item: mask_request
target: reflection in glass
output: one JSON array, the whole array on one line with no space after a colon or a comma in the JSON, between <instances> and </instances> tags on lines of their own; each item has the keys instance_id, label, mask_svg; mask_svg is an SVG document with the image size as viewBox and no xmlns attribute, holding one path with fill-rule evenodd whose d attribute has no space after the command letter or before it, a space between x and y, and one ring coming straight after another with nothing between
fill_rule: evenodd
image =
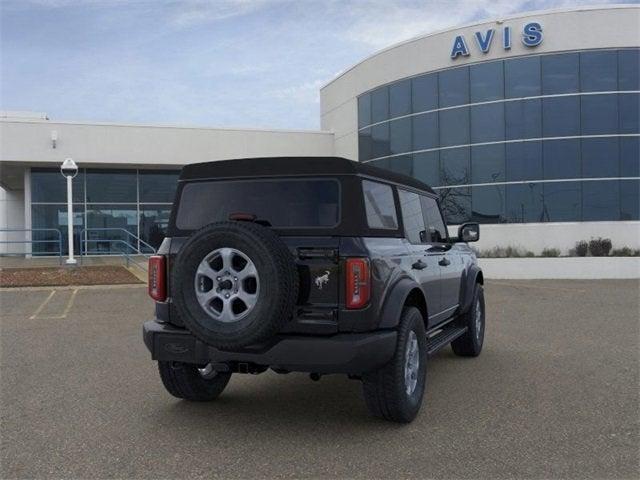
<instances>
[{"instance_id":1,"label":"reflection in glass","mask_svg":"<svg viewBox=\"0 0 640 480\"><path fill-rule=\"evenodd\" d=\"M542 154L542 142L525 142L509 143L505 145L505 157L506 181L537 180L543 178Z\"/></svg>"},{"instance_id":2,"label":"reflection in glass","mask_svg":"<svg viewBox=\"0 0 640 480\"><path fill-rule=\"evenodd\" d=\"M541 222L544 221L545 215L543 211L542 190L542 185L535 183L528 183L526 184L514 184L506 186L506 191L507 221L513 223Z\"/></svg>"},{"instance_id":3,"label":"reflection in glass","mask_svg":"<svg viewBox=\"0 0 640 480\"><path fill-rule=\"evenodd\" d=\"M438 75L435 73L420 76L412 79L412 110L414 113L437 109L438 107Z\"/></svg>"},{"instance_id":4,"label":"reflection in glass","mask_svg":"<svg viewBox=\"0 0 640 480\"><path fill-rule=\"evenodd\" d=\"M358 137L359 159L362 160L367 160L373 158L373 147L371 135L371 128L366 128L358 132Z\"/></svg>"},{"instance_id":5,"label":"reflection in glass","mask_svg":"<svg viewBox=\"0 0 640 480\"><path fill-rule=\"evenodd\" d=\"M366 93L358 97L358 127L361 128L371 124L371 99L370 94Z\"/></svg>"},{"instance_id":6,"label":"reflection in glass","mask_svg":"<svg viewBox=\"0 0 640 480\"><path fill-rule=\"evenodd\" d=\"M583 135L608 134L613 134L618 132L618 100L617 95L586 95L581 98L581 127Z\"/></svg>"},{"instance_id":7,"label":"reflection in glass","mask_svg":"<svg viewBox=\"0 0 640 480\"><path fill-rule=\"evenodd\" d=\"M621 177L640 177L640 137L629 137L625 138L620 138L620 159Z\"/></svg>"},{"instance_id":8,"label":"reflection in glass","mask_svg":"<svg viewBox=\"0 0 640 480\"><path fill-rule=\"evenodd\" d=\"M622 180L620 183L620 203L621 207L620 220L640 220L640 180Z\"/></svg>"},{"instance_id":9,"label":"reflection in glass","mask_svg":"<svg viewBox=\"0 0 640 480\"><path fill-rule=\"evenodd\" d=\"M408 117L394 120L389 123L390 135L390 153L393 154L404 153L412 150L412 146L411 137L412 131L411 118Z\"/></svg>"},{"instance_id":10,"label":"reflection in glass","mask_svg":"<svg viewBox=\"0 0 640 480\"><path fill-rule=\"evenodd\" d=\"M389 119L389 100L388 87L382 87L371 92L371 124Z\"/></svg>"},{"instance_id":11,"label":"reflection in glass","mask_svg":"<svg viewBox=\"0 0 640 480\"><path fill-rule=\"evenodd\" d=\"M505 132L504 103L491 104L479 105L471 107L471 143L477 143L504 140Z\"/></svg>"},{"instance_id":12,"label":"reflection in glass","mask_svg":"<svg viewBox=\"0 0 640 480\"><path fill-rule=\"evenodd\" d=\"M575 136L580 135L580 99L577 95L567 97L555 97L543 99L543 137Z\"/></svg>"},{"instance_id":13,"label":"reflection in glass","mask_svg":"<svg viewBox=\"0 0 640 480\"><path fill-rule=\"evenodd\" d=\"M411 84L410 80L403 80L392 84L389 88L390 112L390 118L406 115L411 113Z\"/></svg>"},{"instance_id":14,"label":"reflection in glass","mask_svg":"<svg viewBox=\"0 0 640 480\"><path fill-rule=\"evenodd\" d=\"M167 231L171 208L171 206L163 205L155 205L149 204L141 207L140 216L140 238L147 243L157 249L163 241Z\"/></svg>"},{"instance_id":15,"label":"reflection in glass","mask_svg":"<svg viewBox=\"0 0 640 480\"><path fill-rule=\"evenodd\" d=\"M620 220L620 202L619 181L589 181L583 182L582 191L582 203L583 221L595 221L616 220Z\"/></svg>"},{"instance_id":16,"label":"reflection in glass","mask_svg":"<svg viewBox=\"0 0 640 480\"><path fill-rule=\"evenodd\" d=\"M412 117L413 139L413 150L419 150L435 148L439 147L438 115L437 111L432 113L416 115Z\"/></svg>"},{"instance_id":17,"label":"reflection in glass","mask_svg":"<svg viewBox=\"0 0 640 480\"><path fill-rule=\"evenodd\" d=\"M440 178L439 152L435 151L433 152L427 152L415 154L413 156L413 176L419 180L431 186L439 186L442 184Z\"/></svg>"},{"instance_id":18,"label":"reflection in glass","mask_svg":"<svg viewBox=\"0 0 640 480\"><path fill-rule=\"evenodd\" d=\"M107 230L88 230L87 235L87 251L94 254L118 254L124 252L132 253L137 247L131 236L126 234L127 231L137 236L138 221L137 216L137 206L133 205L87 205L87 229L109 229Z\"/></svg>"},{"instance_id":19,"label":"reflection in glass","mask_svg":"<svg viewBox=\"0 0 640 480\"><path fill-rule=\"evenodd\" d=\"M469 184L470 177L469 158L469 147L444 150L440 151L440 158L441 172L440 176L442 185L446 186L451 185L462 185Z\"/></svg>"},{"instance_id":20,"label":"reflection in glass","mask_svg":"<svg viewBox=\"0 0 640 480\"><path fill-rule=\"evenodd\" d=\"M389 123L384 123L382 124L375 125L371 127L372 149L372 156L373 158L390 155L389 134Z\"/></svg>"},{"instance_id":21,"label":"reflection in glass","mask_svg":"<svg viewBox=\"0 0 640 480\"><path fill-rule=\"evenodd\" d=\"M426 230L421 206L420 197L415 193L403 190L399 188L398 193L400 204L404 228L407 240L411 243L416 244L422 243L420 234Z\"/></svg>"},{"instance_id":22,"label":"reflection in glass","mask_svg":"<svg viewBox=\"0 0 640 480\"><path fill-rule=\"evenodd\" d=\"M394 172L399 173L406 175L412 176L413 170L413 162L412 155L400 155L402 156L393 157L389 159L388 169Z\"/></svg>"},{"instance_id":23,"label":"reflection in glass","mask_svg":"<svg viewBox=\"0 0 640 480\"><path fill-rule=\"evenodd\" d=\"M619 132L624 134L629 133L640 133L640 94L618 94L619 101L620 121Z\"/></svg>"},{"instance_id":24,"label":"reflection in glass","mask_svg":"<svg viewBox=\"0 0 640 480\"><path fill-rule=\"evenodd\" d=\"M501 182L505 180L505 144L490 145L476 146L471 148L471 173L472 171L471 184Z\"/></svg>"},{"instance_id":25,"label":"reflection in glass","mask_svg":"<svg viewBox=\"0 0 640 480\"><path fill-rule=\"evenodd\" d=\"M505 135L507 140L514 139L539 138L542 137L542 99L531 99L527 100L506 102L504 106L505 110Z\"/></svg>"},{"instance_id":26,"label":"reflection in glass","mask_svg":"<svg viewBox=\"0 0 640 480\"><path fill-rule=\"evenodd\" d=\"M471 192L469 187L462 188L440 189L436 192L439 194L444 217L448 225L454 225L463 223L469 221L471 217Z\"/></svg>"},{"instance_id":27,"label":"reflection in glass","mask_svg":"<svg viewBox=\"0 0 640 480\"><path fill-rule=\"evenodd\" d=\"M545 179L580 178L581 174L580 155L580 139L567 139L565 140L548 140L543 143L543 170Z\"/></svg>"},{"instance_id":28,"label":"reflection in glass","mask_svg":"<svg viewBox=\"0 0 640 480\"><path fill-rule=\"evenodd\" d=\"M31 202L60 203L67 203L66 178L62 176L59 169L39 169L35 168L31 170ZM73 191L73 203L84 203L84 169L79 169L78 173L72 181Z\"/></svg>"},{"instance_id":29,"label":"reflection in glass","mask_svg":"<svg viewBox=\"0 0 640 480\"><path fill-rule=\"evenodd\" d=\"M494 61L470 66L470 99L471 103L496 100L504 98L504 82L503 61Z\"/></svg>"},{"instance_id":30,"label":"reflection in glass","mask_svg":"<svg viewBox=\"0 0 640 480\"><path fill-rule=\"evenodd\" d=\"M618 86L617 77L617 71L618 67L617 60L617 52L613 51L593 51L589 52L580 52L580 69L581 91L585 92L596 91L616 91Z\"/></svg>"},{"instance_id":31,"label":"reflection in glass","mask_svg":"<svg viewBox=\"0 0 640 480\"><path fill-rule=\"evenodd\" d=\"M564 54L548 55L542 56L541 60L542 76L542 91L543 95L570 93L579 92L579 53L562 53Z\"/></svg>"},{"instance_id":32,"label":"reflection in glass","mask_svg":"<svg viewBox=\"0 0 640 480\"><path fill-rule=\"evenodd\" d=\"M505 98L514 98L540 95L541 91L540 80L540 57L536 56L507 60L505 63Z\"/></svg>"},{"instance_id":33,"label":"reflection in glass","mask_svg":"<svg viewBox=\"0 0 640 480\"><path fill-rule=\"evenodd\" d=\"M582 182L552 182L543 184L544 194L544 221L554 222L577 221L581 221L581 190Z\"/></svg>"},{"instance_id":34,"label":"reflection in glass","mask_svg":"<svg viewBox=\"0 0 640 480\"><path fill-rule=\"evenodd\" d=\"M470 140L469 131L469 107L463 107L450 110L439 111L439 122L440 144L442 147L447 146L461 145L468 144Z\"/></svg>"},{"instance_id":35,"label":"reflection in glass","mask_svg":"<svg viewBox=\"0 0 640 480\"><path fill-rule=\"evenodd\" d=\"M86 174L87 202L92 203L115 202L137 202L137 175L135 170L88 170Z\"/></svg>"},{"instance_id":36,"label":"reflection in glass","mask_svg":"<svg viewBox=\"0 0 640 480\"><path fill-rule=\"evenodd\" d=\"M461 67L443 71L439 73L439 108L465 104L469 103L469 71L468 67Z\"/></svg>"},{"instance_id":37,"label":"reflection in glass","mask_svg":"<svg viewBox=\"0 0 640 480\"><path fill-rule=\"evenodd\" d=\"M619 177L619 157L618 138L613 138L584 138L581 140L582 144L582 176L586 178L594 178Z\"/></svg>"},{"instance_id":38,"label":"reflection in glass","mask_svg":"<svg viewBox=\"0 0 640 480\"><path fill-rule=\"evenodd\" d=\"M363 180L362 183L367 221L370 228L379 229L397 229L397 224L396 209L392 189L389 185L381 184L381 183Z\"/></svg>"},{"instance_id":39,"label":"reflection in glass","mask_svg":"<svg viewBox=\"0 0 640 480\"><path fill-rule=\"evenodd\" d=\"M621 91L635 91L640 90L640 49L627 49L618 51L618 89Z\"/></svg>"},{"instance_id":40,"label":"reflection in glass","mask_svg":"<svg viewBox=\"0 0 640 480\"><path fill-rule=\"evenodd\" d=\"M44 205L33 204L31 208L32 229L58 229L60 234L48 231L32 232L32 240L37 241L32 244L32 252L35 254L57 254L60 247L58 240L62 239L62 255L68 255L68 237L67 232L68 224L67 205ZM79 236L84 224L84 208L80 205L74 205L73 219L74 231L74 250L77 254L80 251ZM23 245L15 244L21 247ZM56 173L61 176L59 172Z\"/></svg>"},{"instance_id":41,"label":"reflection in glass","mask_svg":"<svg viewBox=\"0 0 640 480\"><path fill-rule=\"evenodd\" d=\"M140 203L173 203L179 174L179 171L140 171L139 177Z\"/></svg>"},{"instance_id":42,"label":"reflection in glass","mask_svg":"<svg viewBox=\"0 0 640 480\"><path fill-rule=\"evenodd\" d=\"M472 211L471 220L475 222L484 223L503 223L505 214L505 185L488 185L490 186L472 187Z\"/></svg>"}]
</instances>

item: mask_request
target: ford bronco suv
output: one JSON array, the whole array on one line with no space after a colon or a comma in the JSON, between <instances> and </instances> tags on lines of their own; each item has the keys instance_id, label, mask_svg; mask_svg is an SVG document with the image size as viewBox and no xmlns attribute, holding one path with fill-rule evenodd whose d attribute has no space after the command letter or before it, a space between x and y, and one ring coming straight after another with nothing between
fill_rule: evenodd
<instances>
[{"instance_id":1,"label":"ford bronco suv","mask_svg":"<svg viewBox=\"0 0 640 480\"><path fill-rule=\"evenodd\" d=\"M486 328L482 273L467 242L479 240L479 224L469 223L461 225L455 238L449 236L436 193L416 179L345 159L311 157L242 159L187 165L181 172L167 234L157 254L149 260L149 294L155 301L155 319L144 323L143 339L158 367L163 386L175 397L196 401L211 401L221 394L233 373L258 374L270 369L278 373L308 372L314 381L324 374L340 373L362 381L365 401L372 414L395 422L410 422L418 413L424 394L428 357L449 344L458 356L479 356Z\"/></svg>"}]
</instances>

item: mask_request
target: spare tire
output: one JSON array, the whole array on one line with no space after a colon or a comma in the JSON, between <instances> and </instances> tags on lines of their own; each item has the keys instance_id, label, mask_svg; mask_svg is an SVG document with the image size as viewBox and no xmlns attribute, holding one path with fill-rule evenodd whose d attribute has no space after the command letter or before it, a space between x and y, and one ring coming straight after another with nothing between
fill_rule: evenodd
<instances>
[{"instance_id":1,"label":"spare tire","mask_svg":"<svg viewBox=\"0 0 640 480\"><path fill-rule=\"evenodd\" d=\"M193 234L182 247L176 258L172 279L172 297L178 312L186 327L197 337L209 345L226 350L235 349L257 344L267 340L278 332L285 322L291 318L298 296L299 279L293 256L282 240L270 229L254 223L230 221L210 224Z\"/></svg>"}]
</instances>

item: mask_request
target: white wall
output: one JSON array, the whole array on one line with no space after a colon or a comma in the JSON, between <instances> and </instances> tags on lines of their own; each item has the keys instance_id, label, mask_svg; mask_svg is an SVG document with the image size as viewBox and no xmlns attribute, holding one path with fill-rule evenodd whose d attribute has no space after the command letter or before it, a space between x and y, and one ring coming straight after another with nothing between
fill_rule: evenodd
<instances>
[{"instance_id":1,"label":"white wall","mask_svg":"<svg viewBox=\"0 0 640 480\"><path fill-rule=\"evenodd\" d=\"M495 259L483 258L477 259L486 279L636 279L640 278L640 257L591 257L577 258L515 258Z\"/></svg>"},{"instance_id":2,"label":"white wall","mask_svg":"<svg viewBox=\"0 0 640 480\"><path fill-rule=\"evenodd\" d=\"M614 222L544 223L481 225L480 229L481 233L479 241L470 245L479 250L484 250L496 247L519 247L531 251L535 254L540 254L544 248L559 248L562 255L566 255L570 249L574 248L576 242L580 240L589 240L596 237L608 238L612 240L613 248L630 247L634 249L640 249L640 221L617 221ZM449 227L450 235L457 235L457 226Z\"/></svg>"},{"instance_id":3,"label":"white wall","mask_svg":"<svg viewBox=\"0 0 640 480\"><path fill-rule=\"evenodd\" d=\"M334 154L333 134L326 132L270 130L249 130L105 124L86 124L74 122L56 122L44 120L0 119L0 162L51 163L58 165L66 157L71 157L81 166L93 165L162 166L174 166L207 161L248 157L301 156L330 156ZM52 148L51 131L57 131L56 149Z\"/></svg>"},{"instance_id":4,"label":"white wall","mask_svg":"<svg viewBox=\"0 0 640 480\"><path fill-rule=\"evenodd\" d=\"M321 89L321 129L336 133L336 153L357 160L357 96L376 87L401 79L432 71L467 64L526 55L585 49L634 47L640 46L640 8L636 5L585 7L561 11L530 12L502 20L490 21L422 36L387 48L353 66ZM533 48L525 47L520 40L522 26L529 21L538 21L542 24L544 39L540 45ZM475 31L484 31L493 27L496 31L490 52L484 54L480 53L473 37ZM450 58L453 41L457 35L463 35L472 54L467 57ZM501 46L503 26L510 26L512 31L512 49L504 50Z\"/></svg>"},{"instance_id":5,"label":"white wall","mask_svg":"<svg viewBox=\"0 0 640 480\"><path fill-rule=\"evenodd\" d=\"M20 190L6 190L0 186L0 230L9 228L24 229L24 192ZM25 244L8 244L0 243L0 253L24 252ZM0 241L16 240L20 240L24 239L24 232L0 232Z\"/></svg>"}]
</instances>

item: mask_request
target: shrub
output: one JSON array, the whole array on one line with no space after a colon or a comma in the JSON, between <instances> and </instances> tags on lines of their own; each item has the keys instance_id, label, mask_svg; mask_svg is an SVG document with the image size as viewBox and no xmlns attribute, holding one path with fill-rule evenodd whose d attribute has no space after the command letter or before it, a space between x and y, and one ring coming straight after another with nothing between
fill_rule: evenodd
<instances>
[{"instance_id":1,"label":"shrub","mask_svg":"<svg viewBox=\"0 0 640 480\"><path fill-rule=\"evenodd\" d=\"M591 255L599 257L608 256L612 248L612 244L610 239L606 238L599 237L597 238L592 238L589 243L589 250Z\"/></svg>"},{"instance_id":2,"label":"shrub","mask_svg":"<svg viewBox=\"0 0 640 480\"><path fill-rule=\"evenodd\" d=\"M573 251L575 254L575 256L584 257L587 255L589 248L589 243L583 240L576 242L574 249L570 252L570 256Z\"/></svg>"},{"instance_id":3,"label":"shrub","mask_svg":"<svg viewBox=\"0 0 640 480\"><path fill-rule=\"evenodd\" d=\"M556 248L546 248L542 250L541 255L543 257L559 257L560 255L560 250Z\"/></svg>"},{"instance_id":4,"label":"shrub","mask_svg":"<svg viewBox=\"0 0 640 480\"><path fill-rule=\"evenodd\" d=\"M611 256L624 257L629 257L640 256L640 250L634 249L636 250L629 248L631 247L621 247L623 248L616 249L612 249L610 253Z\"/></svg>"},{"instance_id":5,"label":"shrub","mask_svg":"<svg viewBox=\"0 0 640 480\"><path fill-rule=\"evenodd\" d=\"M520 247L509 246L507 247L501 247L497 246L487 250L483 250L479 252L478 256L482 258L516 258L531 257L535 256L533 252L524 249Z\"/></svg>"}]
</instances>

